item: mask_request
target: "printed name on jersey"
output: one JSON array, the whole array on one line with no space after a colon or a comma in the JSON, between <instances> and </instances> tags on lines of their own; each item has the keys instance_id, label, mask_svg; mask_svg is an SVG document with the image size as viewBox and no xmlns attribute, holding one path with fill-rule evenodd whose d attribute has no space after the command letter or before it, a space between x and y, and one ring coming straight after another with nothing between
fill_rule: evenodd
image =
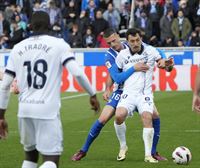
<instances>
[{"instance_id":1,"label":"printed name on jersey","mask_svg":"<svg viewBox=\"0 0 200 168\"><path fill-rule=\"evenodd\" d=\"M108 69L112 67L111 63L108 61L107 60L105 64Z\"/></svg>"}]
</instances>

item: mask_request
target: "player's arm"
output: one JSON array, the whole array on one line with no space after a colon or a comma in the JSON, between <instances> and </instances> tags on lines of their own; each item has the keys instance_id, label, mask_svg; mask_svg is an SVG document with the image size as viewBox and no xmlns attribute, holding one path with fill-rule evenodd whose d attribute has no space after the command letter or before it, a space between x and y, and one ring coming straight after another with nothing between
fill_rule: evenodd
<instances>
[{"instance_id":1,"label":"player's arm","mask_svg":"<svg viewBox=\"0 0 200 168\"><path fill-rule=\"evenodd\" d=\"M5 119L5 114L7 107L9 99L10 93L10 87L12 82L14 78L14 77L6 73L3 75L3 79L1 83L0 90L0 139L2 139L6 138L8 131L7 123Z\"/></svg>"},{"instance_id":2,"label":"player's arm","mask_svg":"<svg viewBox=\"0 0 200 168\"><path fill-rule=\"evenodd\" d=\"M163 69L164 69L168 72L171 72L173 68L174 64L174 60L171 56L171 58L166 58L166 57L165 53L161 50L157 48L156 49L160 55L161 57L161 58L157 60L157 67Z\"/></svg>"},{"instance_id":3,"label":"player's arm","mask_svg":"<svg viewBox=\"0 0 200 168\"><path fill-rule=\"evenodd\" d=\"M109 73L108 72L108 77L106 81L106 86L105 90L103 94L103 99L106 101L108 101L110 96L110 94L112 90L112 86L114 82L113 81Z\"/></svg>"},{"instance_id":4,"label":"player's arm","mask_svg":"<svg viewBox=\"0 0 200 168\"><path fill-rule=\"evenodd\" d=\"M123 72L121 72L118 66L116 66L118 65L114 63L113 65L112 63L112 67L108 69L110 74L112 78L116 83L121 84L126 80L135 72L142 71L142 72L146 72L149 68L149 66L147 64L141 63L140 62L136 64L132 67L131 67L127 70Z\"/></svg>"},{"instance_id":5,"label":"player's arm","mask_svg":"<svg viewBox=\"0 0 200 168\"><path fill-rule=\"evenodd\" d=\"M69 60L66 64L63 65L69 70L69 71L74 77L75 75L75 77L78 82L84 89L85 90L87 91L90 96L90 103L92 107L93 110L97 112L101 111L100 110L100 105L96 95L96 93L91 86L87 77L77 63L74 59Z\"/></svg>"},{"instance_id":6,"label":"player's arm","mask_svg":"<svg viewBox=\"0 0 200 168\"><path fill-rule=\"evenodd\" d=\"M192 110L195 111L196 111L200 113L200 94L199 96L200 92L200 68L199 66L196 76L195 87L194 88L193 95Z\"/></svg>"}]
</instances>

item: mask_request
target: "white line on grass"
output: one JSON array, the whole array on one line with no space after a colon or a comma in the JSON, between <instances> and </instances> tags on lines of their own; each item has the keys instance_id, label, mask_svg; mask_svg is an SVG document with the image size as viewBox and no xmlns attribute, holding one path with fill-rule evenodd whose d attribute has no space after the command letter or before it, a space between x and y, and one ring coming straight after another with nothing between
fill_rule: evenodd
<instances>
[{"instance_id":1,"label":"white line on grass","mask_svg":"<svg viewBox=\"0 0 200 168\"><path fill-rule=\"evenodd\" d=\"M83 94L74 95L70 96L61 97L61 100L71 99L79 97L87 96L88 94L87 93L83 93Z\"/></svg>"}]
</instances>

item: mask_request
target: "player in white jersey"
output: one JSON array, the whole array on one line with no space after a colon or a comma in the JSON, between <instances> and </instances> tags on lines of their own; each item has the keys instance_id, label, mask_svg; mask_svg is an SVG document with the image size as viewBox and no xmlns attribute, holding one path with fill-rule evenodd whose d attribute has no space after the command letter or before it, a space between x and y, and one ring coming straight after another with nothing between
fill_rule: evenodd
<instances>
[{"instance_id":1,"label":"player in white jersey","mask_svg":"<svg viewBox=\"0 0 200 168\"><path fill-rule=\"evenodd\" d=\"M67 68L76 78L81 86L90 94L90 103L93 109L99 111L99 103L96 97L96 92L92 89L86 76L76 62L70 47L63 39L56 38L48 35L50 22L49 16L46 12L38 11L33 14L31 24L34 34L30 38L26 39L14 46L13 50L11 51L10 55L3 78L0 90L0 138L3 139L7 136L7 123L4 116L5 111L6 111L9 98L9 88L15 76L16 77L19 90L19 97L18 120L21 143L23 144L26 157L22 165L22 168L36 168L39 156L39 152L43 157L43 163L39 168L57 168L59 164L59 159L63 149L62 143L63 141L62 129L60 117L60 109L61 105L60 98L60 92L62 69L63 66Z\"/></svg>"},{"instance_id":2,"label":"player in white jersey","mask_svg":"<svg viewBox=\"0 0 200 168\"><path fill-rule=\"evenodd\" d=\"M154 130L152 126L152 119L154 108L153 96L152 91L152 84L153 70L156 60L158 63L158 68L165 68L166 64L165 65L165 60L161 59L162 58L158 51L152 46L144 45L142 43L139 30L135 29L129 29L126 34L126 38L130 47L129 49L121 50L116 59L116 63L119 69L122 69L122 71L126 71L130 67L139 62L143 62L147 64L151 68L146 72L136 72L131 75L124 83L123 94L122 92L121 98L116 110L116 124L121 125L119 124L123 123L128 115L132 115L132 112L137 109L142 118L144 130L143 128L143 137L145 148L145 162L157 163L158 161L151 156L151 151L153 139Z\"/></svg>"},{"instance_id":3,"label":"player in white jersey","mask_svg":"<svg viewBox=\"0 0 200 168\"><path fill-rule=\"evenodd\" d=\"M193 95L192 110L195 111L200 114L200 68L199 66L196 76L196 80L194 89L193 94Z\"/></svg>"}]
</instances>

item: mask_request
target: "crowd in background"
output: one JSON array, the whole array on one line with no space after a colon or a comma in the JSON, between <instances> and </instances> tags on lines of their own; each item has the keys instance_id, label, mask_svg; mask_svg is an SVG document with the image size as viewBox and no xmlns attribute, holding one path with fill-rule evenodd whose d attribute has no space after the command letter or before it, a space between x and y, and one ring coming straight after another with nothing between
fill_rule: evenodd
<instances>
[{"instance_id":1,"label":"crowd in background","mask_svg":"<svg viewBox=\"0 0 200 168\"><path fill-rule=\"evenodd\" d=\"M46 11L50 17L50 27L52 35L65 38L63 39L70 44L74 48L90 48L99 47L101 48L108 47L103 38L103 31L110 27L114 29L119 33L121 37L124 37L125 30L129 27L129 23L131 12L131 0L0 0L0 48L6 48L11 49L18 42L31 35L31 30L30 23L32 12L40 10ZM134 21L134 26L141 29L143 41L155 46L169 47L174 46L200 46L200 0L135 0Z\"/></svg>"}]
</instances>

